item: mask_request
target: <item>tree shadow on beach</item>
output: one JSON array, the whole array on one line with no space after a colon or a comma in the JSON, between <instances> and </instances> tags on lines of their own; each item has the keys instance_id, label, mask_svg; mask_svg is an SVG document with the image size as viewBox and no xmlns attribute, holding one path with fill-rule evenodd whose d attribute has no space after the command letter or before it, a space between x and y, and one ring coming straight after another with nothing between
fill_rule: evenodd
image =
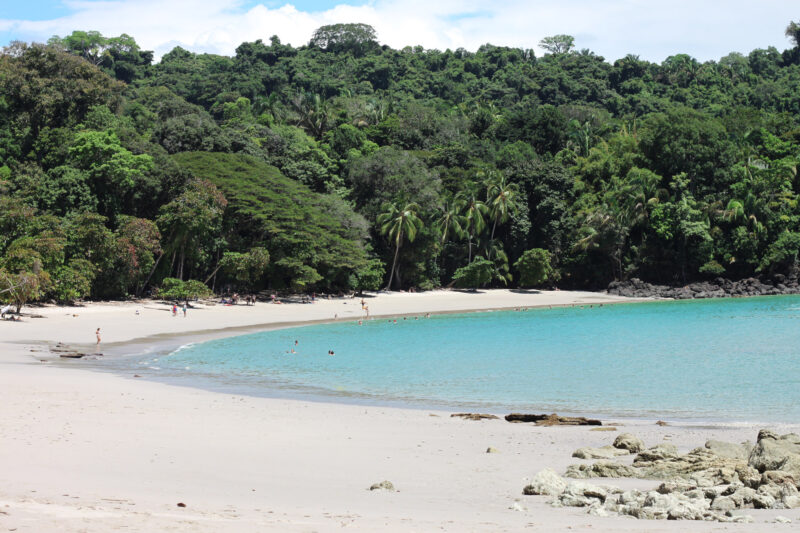
<instances>
[{"instance_id":1,"label":"tree shadow on beach","mask_svg":"<svg viewBox=\"0 0 800 533\"><path fill-rule=\"evenodd\" d=\"M484 294L485 292L478 289L469 289L455 288L451 291L466 294Z\"/></svg>"},{"instance_id":2,"label":"tree shadow on beach","mask_svg":"<svg viewBox=\"0 0 800 533\"><path fill-rule=\"evenodd\" d=\"M510 289L510 292L517 294L541 294L541 290L531 289Z\"/></svg>"}]
</instances>

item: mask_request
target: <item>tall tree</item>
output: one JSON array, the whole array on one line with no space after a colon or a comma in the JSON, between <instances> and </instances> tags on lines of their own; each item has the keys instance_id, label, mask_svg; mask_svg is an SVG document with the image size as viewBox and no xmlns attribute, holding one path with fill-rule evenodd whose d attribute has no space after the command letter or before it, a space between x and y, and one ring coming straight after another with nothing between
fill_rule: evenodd
<instances>
[{"instance_id":1,"label":"tall tree","mask_svg":"<svg viewBox=\"0 0 800 533\"><path fill-rule=\"evenodd\" d=\"M559 35L544 37L539 43L539 47L553 54L563 54L568 52L574 48L574 37L569 35L559 34Z\"/></svg>"},{"instance_id":2,"label":"tall tree","mask_svg":"<svg viewBox=\"0 0 800 533\"><path fill-rule=\"evenodd\" d=\"M498 225L506 222L512 214L516 213L518 208L517 198L519 194L519 187L514 183L510 183L504 174L493 174L487 181L487 202L489 209L489 216L493 223L490 237L490 241L494 239L495 231Z\"/></svg>"},{"instance_id":3,"label":"tall tree","mask_svg":"<svg viewBox=\"0 0 800 533\"><path fill-rule=\"evenodd\" d=\"M381 234L387 236L394 244L395 248L395 252L388 283L385 289L390 290L396 271L398 279L400 279L397 264L400 249L405 239L412 243L415 239L417 234L423 227L423 222L418 216L419 206L414 203L408 203L400 210L395 203L386 203L383 207L383 211L377 218L377 222L380 226L380 230Z\"/></svg>"},{"instance_id":4,"label":"tall tree","mask_svg":"<svg viewBox=\"0 0 800 533\"><path fill-rule=\"evenodd\" d=\"M461 191L458 195L459 200L464 209L463 215L466 222L466 230L468 237L468 263L472 263L472 252L473 244L485 228L486 224L485 218L489 210L486 204L480 199L476 190L472 189L473 190Z\"/></svg>"}]
</instances>

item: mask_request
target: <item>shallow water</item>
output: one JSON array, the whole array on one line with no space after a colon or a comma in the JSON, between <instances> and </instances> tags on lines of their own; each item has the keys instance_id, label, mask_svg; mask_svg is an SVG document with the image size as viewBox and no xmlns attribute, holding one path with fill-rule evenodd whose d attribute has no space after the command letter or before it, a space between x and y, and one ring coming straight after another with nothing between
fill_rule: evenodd
<instances>
[{"instance_id":1,"label":"shallow water","mask_svg":"<svg viewBox=\"0 0 800 533\"><path fill-rule=\"evenodd\" d=\"M800 422L800 296L629 304L431 316L396 320L377 319L363 323L346 322L262 332L189 345L164 356L147 355L121 358L105 364L118 371L133 370L146 377L219 390L271 396L295 396L418 406L570 413L602 416L678 418L709 421Z\"/></svg>"}]
</instances>

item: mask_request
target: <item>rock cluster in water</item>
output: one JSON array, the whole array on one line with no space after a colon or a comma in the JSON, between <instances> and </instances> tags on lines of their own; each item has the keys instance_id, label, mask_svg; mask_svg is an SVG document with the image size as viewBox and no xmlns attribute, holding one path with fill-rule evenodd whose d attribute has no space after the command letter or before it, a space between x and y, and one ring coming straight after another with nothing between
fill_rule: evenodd
<instances>
[{"instance_id":1,"label":"rock cluster in water","mask_svg":"<svg viewBox=\"0 0 800 533\"><path fill-rule=\"evenodd\" d=\"M733 512L744 509L790 509L800 507L800 438L797 434L778 435L768 430L760 430L756 445L749 443L736 444L712 440L686 454L680 455L674 445L662 444L645 449L642 441L629 434L619 435L612 446L580 449L573 456L619 455L609 449L637 454L631 466L608 460L569 466L565 477L578 479L623 477L664 480L655 491L626 490L579 481L567 481L550 469L538 473L522 493L530 495L550 495L554 506L586 507L590 514L603 516L614 513L646 519L716 520L722 522L747 522L753 519L747 515L737 515Z\"/></svg>"},{"instance_id":2,"label":"rock cluster in water","mask_svg":"<svg viewBox=\"0 0 800 533\"><path fill-rule=\"evenodd\" d=\"M755 278L748 278L737 281L733 281L723 278L717 278L712 281L697 282L677 287L662 285L651 284L636 278L626 281L615 281L610 283L607 290L608 294L630 297L653 297L679 299L772 295L800 294L800 283L796 276L788 277L777 273L771 280L762 280Z\"/></svg>"}]
</instances>

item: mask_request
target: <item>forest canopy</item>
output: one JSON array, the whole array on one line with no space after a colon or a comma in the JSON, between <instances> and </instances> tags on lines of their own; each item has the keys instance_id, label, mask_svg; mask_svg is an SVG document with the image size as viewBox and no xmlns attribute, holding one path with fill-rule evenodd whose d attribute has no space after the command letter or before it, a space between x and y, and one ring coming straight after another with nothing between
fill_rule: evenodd
<instances>
[{"instance_id":1,"label":"forest canopy","mask_svg":"<svg viewBox=\"0 0 800 533\"><path fill-rule=\"evenodd\" d=\"M14 302L124 297L173 291L192 279L216 291L405 289L450 286L524 286L553 283L566 287L597 288L632 277L669 284L721 277L775 276L795 270L800 243L798 159L800 155L800 25L789 22L785 51L771 47L703 62L679 53L658 64L631 55L610 61L576 45L571 35L542 38L543 57L530 50L485 44L476 50L393 49L380 43L374 29L364 24L337 24L318 28L304 46L284 45L277 37L240 44L233 57L193 53L177 46L158 62L129 35L106 37L95 31L77 31L44 44L14 42L0 53L0 300Z\"/></svg>"}]
</instances>

